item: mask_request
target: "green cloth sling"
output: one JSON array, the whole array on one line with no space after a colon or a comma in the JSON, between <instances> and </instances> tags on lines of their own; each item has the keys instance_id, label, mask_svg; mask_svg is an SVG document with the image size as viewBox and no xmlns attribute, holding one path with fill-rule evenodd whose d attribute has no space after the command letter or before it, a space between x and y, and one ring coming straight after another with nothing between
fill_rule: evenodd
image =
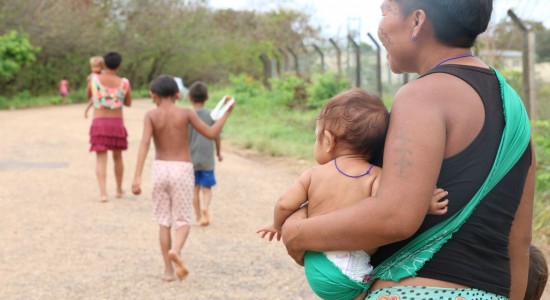
<instances>
[{"instance_id":1,"label":"green cloth sling","mask_svg":"<svg viewBox=\"0 0 550 300\"><path fill-rule=\"evenodd\" d=\"M417 271L421 269L426 262L452 237L453 233L457 232L474 210L477 205L512 168L523 154L530 140L530 123L521 99L497 70L493 68L501 87L501 94L503 102L505 125L501 141L494 164L486 180L479 190L465 207L448 219L434 226L418 236L374 269L368 281L369 287L377 279L397 281L409 277L415 276Z\"/></svg>"},{"instance_id":2,"label":"green cloth sling","mask_svg":"<svg viewBox=\"0 0 550 300\"><path fill-rule=\"evenodd\" d=\"M312 289L320 298L330 300L347 300L355 298L368 289L367 283L354 281L346 275L331 261L327 258L326 253L310 251L306 251L304 259L304 269L307 281Z\"/></svg>"}]
</instances>

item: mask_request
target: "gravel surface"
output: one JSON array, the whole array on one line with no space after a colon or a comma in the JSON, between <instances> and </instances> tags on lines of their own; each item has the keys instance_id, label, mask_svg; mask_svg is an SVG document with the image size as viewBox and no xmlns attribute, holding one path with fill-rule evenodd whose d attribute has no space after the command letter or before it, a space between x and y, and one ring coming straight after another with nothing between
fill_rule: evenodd
<instances>
[{"instance_id":1,"label":"gravel surface","mask_svg":"<svg viewBox=\"0 0 550 300\"><path fill-rule=\"evenodd\" d=\"M129 134L129 150L123 153L125 168L124 188L127 192L123 199L116 199L112 159L108 163L108 190L112 196L107 204L100 203L95 173L95 155L88 152L88 131L91 120L83 118L84 105L75 105L0 112L0 212L0 299L318 299L307 285L302 269L289 258L282 243L262 240L255 233L256 229L270 221L274 202L308 165L303 161L269 158L222 143L224 161L217 164L216 175L218 179L211 208L211 225L207 227L193 226L183 251L183 258L191 273L185 281L167 283L162 281L163 265L158 242L158 226L151 220L150 195L150 166L155 150L151 148L144 172L142 196L131 195L130 189L145 112L154 106L150 101L134 101L133 107L125 110L125 121ZM543 249L550 259L549 246L543 245ZM542 300L550 300L548 287Z\"/></svg>"},{"instance_id":2,"label":"gravel surface","mask_svg":"<svg viewBox=\"0 0 550 300\"><path fill-rule=\"evenodd\" d=\"M3 213L0 222L0 299L317 299L307 284L302 269L288 257L282 243L262 241L255 233L258 228L270 221L273 205L279 195L299 175L298 171L306 167L303 163L266 158L233 149L222 142L224 161L217 164L216 174L219 182L213 191L214 196L211 208L211 225L207 227L193 226L182 255L191 273L184 282L162 282L163 265L158 242L158 226L151 220L150 195L150 166L155 150L151 148L144 172L142 196L131 195L130 190L141 133L144 113L154 106L150 101L135 101L133 106L125 111L125 121L129 134L129 150L123 153L125 168L124 187L127 192L123 199L116 199L112 159L108 163L108 189L111 200L105 204L97 202L99 197L95 173L95 155L88 152L88 131L91 120L83 118L84 105L74 105L13 111L0 111L0 132L2 139L0 154L0 209Z\"/></svg>"}]
</instances>

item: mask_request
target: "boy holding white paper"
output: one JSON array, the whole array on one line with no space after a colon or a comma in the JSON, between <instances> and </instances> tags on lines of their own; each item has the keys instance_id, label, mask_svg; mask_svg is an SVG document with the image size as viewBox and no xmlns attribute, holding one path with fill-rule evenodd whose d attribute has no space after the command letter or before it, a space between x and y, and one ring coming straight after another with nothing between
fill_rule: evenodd
<instances>
[{"instance_id":1,"label":"boy holding white paper","mask_svg":"<svg viewBox=\"0 0 550 300\"><path fill-rule=\"evenodd\" d=\"M216 183L214 172L215 161L214 156L214 147L215 149L215 154L220 163L223 159L221 152L221 141L220 136L213 140L209 140L192 128L189 128L189 147L193 164L195 177L195 181L193 201L197 224L204 226L209 226L209 208L212 197L212 188ZM213 124L218 118L218 113L226 109L226 106L232 106L228 101L221 100L214 110L205 108L205 103L208 99L208 89L205 83L199 81L192 84L189 89L189 97L192 105L200 119L209 125Z\"/></svg>"}]
</instances>

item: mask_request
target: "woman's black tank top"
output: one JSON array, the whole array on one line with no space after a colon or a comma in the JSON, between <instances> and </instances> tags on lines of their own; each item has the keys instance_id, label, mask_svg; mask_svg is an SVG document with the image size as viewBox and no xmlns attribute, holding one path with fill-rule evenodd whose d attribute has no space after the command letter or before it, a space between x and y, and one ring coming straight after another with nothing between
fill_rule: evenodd
<instances>
[{"instance_id":1,"label":"woman's black tank top","mask_svg":"<svg viewBox=\"0 0 550 300\"><path fill-rule=\"evenodd\" d=\"M527 174L531 161L530 145L512 169L480 203L466 222L440 250L418 271L417 276L451 282L505 296L509 296L511 278L508 251L508 239L512 223L522 195ZM459 153L443 161L437 185L448 191L449 207L448 213L443 216L427 215L419 230L411 239L438 223L446 219L466 205L484 182L493 164L502 135L504 124L503 110L499 83L493 70L461 65L443 65L430 71L425 76L434 73L447 73L462 79L475 89L483 101L485 112L485 120L481 130L472 143ZM373 266L377 265L411 240L407 240L381 247L372 257Z\"/></svg>"}]
</instances>

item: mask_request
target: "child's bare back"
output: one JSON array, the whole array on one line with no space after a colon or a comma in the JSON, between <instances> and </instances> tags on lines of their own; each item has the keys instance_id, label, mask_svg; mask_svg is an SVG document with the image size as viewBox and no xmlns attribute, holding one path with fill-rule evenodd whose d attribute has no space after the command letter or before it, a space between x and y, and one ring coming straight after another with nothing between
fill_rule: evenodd
<instances>
[{"instance_id":1,"label":"child's bare back","mask_svg":"<svg viewBox=\"0 0 550 300\"><path fill-rule=\"evenodd\" d=\"M179 96L177 85L172 77L166 76L160 76L153 83L151 89L151 96L157 107L151 110L145 115L144 122L144 126L132 190L135 195L141 193L141 176L144 164L150 145L151 138L154 142L156 155L155 160L187 162L191 162L191 157L188 145L188 130L190 125L204 136L210 139L215 139L219 134L234 106L234 105L215 123L210 127L199 118L195 111L189 108L179 108L175 103Z\"/></svg>"},{"instance_id":2,"label":"child's bare back","mask_svg":"<svg viewBox=\"0 0 550 300\"><path fill-rule=\"evenodd\" d=\"M152 126L152 134L156 152L155 159L159 160L176 161L191 161L191 158L188 146L188 126L190 126L190 115L194 113L191 109L178 107L171 102L165 101L156 108L148 112L146 117L150 122Z\"/></svg>"}]
</instances>

